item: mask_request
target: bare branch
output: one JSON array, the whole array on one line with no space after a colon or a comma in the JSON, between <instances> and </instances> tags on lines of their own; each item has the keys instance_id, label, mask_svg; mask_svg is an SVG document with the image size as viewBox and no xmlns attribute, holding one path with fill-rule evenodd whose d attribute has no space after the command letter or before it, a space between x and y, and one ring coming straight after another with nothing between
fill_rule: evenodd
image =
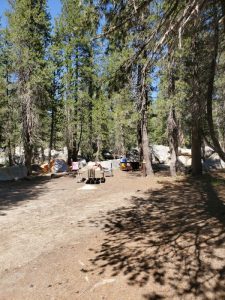
<instances>
[{"instance_id":1,"label":"bare branch","mask_svg":"<svg viewBox=\"0 0 225 300\"><path fill-rule=\"evenodd\" d=\"M122 21L118 24L111 27L109 29L107 32L97 35L93 40L101 38L106 37L117 30L118 29L125 25L127 23L141 11L146 5L150 4L153 0L145 0L145 1L138 6L139 7L133 6L132 5L132 10L134 11L129 14L128 12L128 16Z\"/></svg>"},{"instance_id":2,"label":"bare branch","mask_svg":"<svg viewBox=\"0 0 225 300\"><path fill-rule=\"evenodd\" d=\"M196 12L198 8L203 8L201 7L205 4L206 0L196 0L194 1L190 1L184 11L178 19L179 20L175 21L174 18L170 21L170 24L168 28L161 38L156 44L156 45L152 51L152 56L154 56L162 46L165 42L165 41L169 39L169 35L182 25L184 27L187 23ZM161 23L159 25L153 33L142 46L137 53L130 58L128 62L127 67L128 68L132 65L143 52L147 47L153 40L156 35L160 30L168 21L165 18L164 21Z\"/></svg>"}]
</instances>

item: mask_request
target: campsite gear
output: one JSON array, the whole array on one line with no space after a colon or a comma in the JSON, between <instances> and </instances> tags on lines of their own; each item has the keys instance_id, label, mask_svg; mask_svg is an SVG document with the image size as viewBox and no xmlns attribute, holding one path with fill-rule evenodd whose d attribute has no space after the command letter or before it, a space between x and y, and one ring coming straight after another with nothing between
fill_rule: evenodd
<instances>
[{"instance_id":1,"label":"campsite gear","mask_svg":"<svg viewBox=\"0 0 225 300\"><path fill-rule=\"evenodd\" d=\"M46 164L42 164L41 167L42 173L48 173L49 171L49 165L47 162Z\"/></svg>"},{"instance_id":2,"label":"campsite gear","mask_svg":"<svg viewBox=\"0 0 225 300\"><path fill-rule=\"evenodd\" d=\"M66 172L61 172L59 173L53 173L51 174L51 178L58 178L63 177L68 175L68 173Z\"/></svg>"},{"instance_id":3,"label":"campsite gear","mask_svg":"<svg viewBox=\"0 0 225 300\"><path fill-rule=\"evenodd\" d=\"M16 166L6 167L0 168L0 181L6 181L22 179L22 178L26 178L28 172L26 166L20 165L22 166Z\"/></svg>"},{"instance_id":4,"label":"campsite gear","mask_svg":"<svg viewBox=\"0 0 225 300\"><path fill-rule=\"evenodd\" d=\"M86 182L86 184L99 184L100 182L103 183L105 182L104 171L103 172L100 168L100 170L95 169L97 168L92 167L92 168L88 170L88 178ZM100 172L100 176L96 176L96 172L97 173Z\"/></svg>"},{"instance_id":5,"label":"campsite gear","mask_svg":"<svg viewBox=\"0 0 225 300\"><path fill-rule=\"evenodd\" d=\"M51 171L53 173L57 173L66 172L68 171L68 167L66 163L63 159L54 159L50 161L50 164L46 163L46 164L41 165L41 168L43 173L47 173Z\"/></svg>"},{"instance_id":6,"label":"campsite gear","mask_svg":"<svg viewBox=\"0 0 225 300\"><path fill-rule=\"evenodd\" d=\"M105 176L113 177L111 176L113 176L113 172L112 163L111 161L110 166L106 167L103 166L103 171Z\"/></svg>"},{"instance_id":7,"label":"campsite gear","mask_svg":"<svg viewBox=\"0 0 225 300\"><path fill-rule=\"evenodd\" d=\"M45 163L41 165L41 169L43 173L47 173L51 171L52 171L55 161L53 159L49 162L51 163Z\"/></svg>"},{"instance_id":8,"label":"campsite gear","mask_svg":"<svg viewBox=\"0 0 225 300\"><path fill-rule=\"evenodd\" d=\"M78 173L79 169L79 162L72 162L72 171L76 173Z\"/></svg>"},{"instance_id":9,"label":"campsite gear","mask_svg":"<svg viewBox=\"0 0 225 300\"><path fill-rule=\"evenodd\" d=\"M133 162L129 162L133 171L139 170L139 162L137 162L131 161Z\"/></svg>"},{"instance_id":10,"label":"campsite gear","mask_svg":"<svg viewBox=\"0 0 225 300\"><path fill-rule=\"evenodd\" d=\"M81 169L81 167L80 162L72 162L71 168L72 174L75 177L77 177L77 183L81 183L85 181L87 179L81 176L83 175L85 170L83 169Z\"/></svg>"},{"instance_id":11,"label":"campsite gear","mask_svg":"<svg viewBox=\"0 0 225 300\"><path fill-rule=\"evenodd\" d=\"M38 174L42 173L42 168L37 164L32 164L31 169L32 167L32 174L35 173L33 174Z\"/></svg>"},{"instance_id":12,"label":"campsite gear","mask_svg":"<svg viewBox=\"0 0 225 300\"><path fill-rule=\"evenodd\" d=\"M86 182L86 184L94 184L95 182L95 169L92 168L88 170L88 178Z\"/></svg>"},{"instance_id":13,"label":"campsite gear","mask_svg":"<svg viewBox=\"0 0 225 300\"><path fill-rule=\"evenodd\" d=\"M124 155L122 158L121 156L120 163L120 169L123 171L127 171L127 159Z\"/></svg>"},{"instance_id":14,"label":"campsite gear","mask_svg":"<svg viewBox=\"0 0 225 300\"><path fill-rule=\"evenodd\" d=\"M127 163L127 159L124 155L122 158L121 156L120 162L123 163Z\"/></svg>"},{"instance_id":15,"label":"campsite gear","mask_svg":"<svg viewBox=\"0 0 225 300\"><path fill-rule=\"evenodd\" d=\"M68 168L67 164L66 163L63 159L55 159L54 161L53 168L53 172L56 173L67 172Z\"/></svg>"},{"instance_id":16,"label":"campsite gear","mask_svg":"<svg viewBox=\"0 0 225 300\"><path fill-rule=\"evenodd\" d=\"M79 166L79 162L73 162L72 160L71 164L71 168L72 174L74 177L78 176L77 179L77 183L81 183L82 181L82 176L81 178L82 172L80 170Z\"/></svg>"},{"instance_id":17,"label":"campsite gear","mask_svg":"<svg viewBox=\"0 0 225 300\"><path fill-rule=\"evenodd\" d=\"M120 165L120 169L123 171L127 171L127 162L121 162Z\"/></svg>"},{"instance_id":18,"label":"campsite gear","mask_svg":"<svg viewBox=\"0 0 225 300\"><path fill-rule=\"evenodd\" d=\"M88 179L93 178L95 178L95 169L93 168L91 169L89 169L88 172Z\"/></svg>"},{"instance_id":19,"label":"campsite gear","mask_svg":"<svg viewBox=\"0 0 225 300\"><path fill-rule=\"evenodd\" d=\"M84 159L79 159L79 168L82 168L86 166L87 164L86 160Z\"/></svg>"}]
</instances>

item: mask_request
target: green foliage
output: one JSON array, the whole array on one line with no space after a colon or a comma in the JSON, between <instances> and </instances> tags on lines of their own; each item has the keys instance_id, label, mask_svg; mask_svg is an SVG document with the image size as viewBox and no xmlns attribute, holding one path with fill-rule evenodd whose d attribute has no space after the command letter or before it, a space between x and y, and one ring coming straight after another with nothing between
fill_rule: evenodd
<instances>
[{"instance_id":1,"label":"green foliage","mask_svg":"<svg viewBox=\"0 0 225 300\"><path fill-rule=\"evenodd\" d=\"M9 41L11 45L11 52L12 66L11 75L15 84L17 100L19 104L19 108L20 118L22 122L22 132L23 144L25 152L25 162L28 168L31 173L31 163L33 151L37 147L41 145L44 134L43 125L47 119L47 112L49 97L49 91L51 87L51 74L46 57L46 52L49 42L50 22L46 7L46 1L41 0L37 1L23 0L13 2L11 10L8 14L9 26Z\"/></svg>"},{"instance_id":2,"label":"green foliage","mask_svg":"<svg viewBox=\"0 0 225 300\"><path fill-rule=\"evenodd\" d=\"M112 124L113 122L112 135L113 133L111 144L111 149L113 149L115 153L121 155L125 153L129 150L137 146L137 136L136 132L137 128L138 113L136 112L135 105L129 90L130 86L127 86L118 93L118 92L113 93L111 98L112 106Z\"/></svg>"},{"instance_id":3,"label":"green foliage","mask_svg":"<svg viewBox=\"0 0 225 300\"><path fill-rule=\"evenodd\" d=\"M149 136L151 143L168 145L167 122L171 106L175 107L180 134L179 138L180 146L190 146L194 104L198 104L198 114L203 129L208 135L208 129L205 116L206 108L206 95L210 70L210 61L212 54L215 10L222 17L220 2L204 4L201 8L198 19L194 13L188 21L184 14L191 6L191 1L147 1L143 0L127 1L114 1L106 0L96 1L62 0L62 13L55 21L54 30L50 36L50 19L47 11L46 0L11 0L12 8L8 13L9 29L0 31L0 137L1 147L13 148L22 142L34 153L39 147L62 148L67 145L71 157L75 158L80 154L89 159L101 156L102 150L111 150L115 153L122 154L137 146L138 127L146 114L148 121ZM214 93L214 118L218 136L225 146L224 106L224 40L220 23L219 28L219 52ZM155 73L158 91L152 102L152 87ZM169 91L172 77L174 84L173 92ZM101 38L95 39L100 32Z\"/></svg>"},{"instance_id":4,"label":"green foliage","mask_svg":"<svg viewBox=\"0 0 225 300\"><path fill-rule=\"evenodd\" d=\"M7 29L1 29L0 36L0 147L6 148L7 152L12 151L12 147L16 147L20 141L20 130L21 130L19 121L20 121L18 109L19 109L19 104L16 98L15 91L15 84L12 79L12 46L9 42Z\"/></svg>"}]
</instances>

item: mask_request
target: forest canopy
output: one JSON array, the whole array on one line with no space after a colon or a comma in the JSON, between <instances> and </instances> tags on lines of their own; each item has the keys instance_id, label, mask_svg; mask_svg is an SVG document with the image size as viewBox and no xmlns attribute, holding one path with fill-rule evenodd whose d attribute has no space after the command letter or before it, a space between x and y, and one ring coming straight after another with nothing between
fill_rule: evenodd
<instances>
[{"instance_id":1,"label":"forest canopy","mask_svg":"<svg viewBox=\"0 0 225 300\"><path fill-rule=\"evenodd\" d=\"M24 150L25 163L30 173L32 164L44 149L49 148L49 161L51 157L51 149L68 148L68 161L77 160L79 155L89 160L94 159L101 160L103 151L111 151L114 155L119 156L134 148L138 148L141 160L146 161L147 175L153 175L151 156L151 145L156 144L168 145L170 150L170 167L171 175L175 175L179 167L178 160L178 147L190 147L192 152L192 175L201 175L202 169L203 148L208 144L225 162L225 38L225 4L223 0L177 0L173 1L165 0L61 0L62 9L60 14L51 24L47 0L9 0L10 8L6 13L7 26L1 26L0 33L0 147L6 151L9 165L14 165L15 147L22 146Z\"/></svg>"}]
</instances>

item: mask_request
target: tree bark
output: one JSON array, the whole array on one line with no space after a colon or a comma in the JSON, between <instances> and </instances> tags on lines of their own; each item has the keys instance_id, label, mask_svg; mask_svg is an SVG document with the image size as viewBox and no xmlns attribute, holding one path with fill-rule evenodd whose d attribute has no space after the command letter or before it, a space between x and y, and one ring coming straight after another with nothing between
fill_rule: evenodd
<instances>
[{"instance_id":1,"label":"tree bark","mask_svg":"<svg viewBox=\"0 0 225 300\"><path fill-rule=\"evenodd\" d=\"M207 100L207 121L208 123L210 136L215 150L223 161L225 161L225 153L222 148L218 140L214 126L213 117L213 113L212 104L213 100L214 82L216 70L216 67L217 63L216 63L218 52L219 34L218 21L216 17L215 16L214 41L214 46L211 63L210 66L210 70L208 83L207 96L206 94Z\"/></svg>"},{"instance_id":2,"label":"tree bark","mask_svg":"<svg viewBox=\"0 0 225 300\"><path fill-rule=\"evenodd\" d=\"M202 139L201 136L201 125L200 120L193 120L192 127L192 168L192 174L193 176L197 176L202 174L201 152Z\"/></svg>"},{"instance_id":3,"label":"tree bark","mask_svg":"<svg viewBox=\"0 0 225 300\"><path fill-rule=\"evenodd\" d=\"M21 95L23 95L22 100L21 98L22 104L22 122L23 136L23 140L25 159L25 167L26 165L28 171L28 175L31 175L32 171L31 165L32 163L33 148L34 126L34 115L32 99L32 93L29 89L28 87L21 91Z\"/></svg>"},{"instance_id":4,"label":"tree bark","mask_svg":"<svg viewBox=\"0 0 225 300\"><path fill-rule=\"evenodd\" d=\"M201 83L199 80L201 69L200 71L198 52L199 48L198 41L198 24L196 19L195 25L196 27L192 43L192 47L191 51L194 53L193 66L193 73L191 77L191 84L193 92L191 104L191 116L192 120L191 131L191 136L192 144L191 142L192 158L192 175L197 176L202 175L201 149L202 143L202 121L204 109L204 105L203 93L201 93Z\"/></svg>"},{"instance_id":5,"label":"tree bark","mask_svg":"<svg viewBox=\"0 0 225 300\"><path fill-rule=\"evenodd\" d=\"M149 145L149 141L147 127L147 112L145 111L143 112L142 121L142 143L143 155L143 159L145 163L146 167L146 175L149 176L153 176L154 174L151 161L151 153Z\"/></svg>"},{"instance_id":6,"label":"tree bark","mask_svg":"<svg viewBox=\"0 0 225 300\"><path fill-rule=\"evenodd\" d=\"M146 175L149 176L155 175L154 174L151 161L151 153L149 145L148 128L147 112L148 108L148 98L147 77L147 63L144 65L138 65L137 83L138 91L138 108L140 116L139 123L139 135L138 133L139 142L138 140L139 146L139 150L142 155L143 153L143 159L146 166Z\"/></svg>"},{"instance_id":7,"label":"tree bark","mask_svg":"<svg viewBox=\"0 0 225 300\"><path fill-rule=\"evenodd\" d=\"M53 148L54 140L55 128L56 124L56 105L55 101L56 87L56 72L54 72L54 77L52 85L52 89L51 98L52 96L51 103L51 122L50 133L49 146L49 150L48 159L49 167L50 169L51 156L51 152Z\"/></svg>"},{"instance_id":8,"label":"tree bark","mask_svg":"<svg viewBox=\"0 0 225 300\"><path fill-rule=\"evenodd\" d=\"M72 141L73 139L72 146L72 160L77 162L79 149L77 140L78 138L78 111L77 107L78 99L78 89L79 71L79 50L78 45L75 50L75 73L74 99L74 113L73 120L75 124L75 126L73 126L73 132ZM80 138L82 135L82 131L80 134ZM82 129L82 124L81 127Z\"/></svg>"},{"instance_id":9,"label":"tree bark","mask_svg":"<svg viewBox=\"0 0 225 300\"><path fill-rule=\"evenodd\" d=\"M54 135L55 127L55 110L54 99L52 99L52 103L51 120L51 128L50 133L49 148L48 161L50 167L51 157L51 153L53 146Z\"/></svg>"},{"instance_id":10,"label":"tree bark","mask_svg":"<svg viewBox=\"0 0 225 300\"><path fill-rule=\"evenodd\" d=\"M13 166L13 157L12 152L11 143L10 139L8 139L8 143L7 148L8 148L8 152L9 166Z\"/></svg>"},{"instance_id":11,"label":"tree bark","mask_svg":"<svg viewBox=\"0 0 225 300\"><path fill-rule=\"evenodd\" d=\"M137 138L139 153L139 159L141 163L143 160L143 154L142 139L142 129L141 120L138 120L137 125Z\"/></svg>"},{"instance_id":12,"label":"tree bark","mask_svg":"<svg viewBox=\"0 0 225 300\"><path fill-rule=\"evenodd\" d=\"M9 72L8 70L9 66L7 61L6 70L6 81L7 85L6 90L6 95L8 102L8 109L7 120L8 126L7 126L9 131L7 134L7 144L8 152L9 166L12 166L13 164L13 158L11 146L11 135L12 131L13 117L12 119L13 108L10 104L10 95L9 88L8 88L10 83L9 76Z\"/></svg>"},{"instance_id":13,"label":"tree bark","mask_svg":"<svg viewBox=\"0 0 225 300\"><path fill-rule=\"evenodd\" d=\"M44 163L45 159L44 148L45 147L41 146L41 163Z\"/></svg>"},{"instance_id":14,"label":"tree bark","mask_svg":"<svg viewBox=\"0 0 225 300\"><path fill-rule=\"evenodd\" d=\"M95 159L97 161L101 160L100 159L101 145L101 139L99 135L97 138L97 149Z\"/></svg>"},{"instance_id":15,"label":"tree bark","mask_svg":"<svg viewBox=\"0 0 225 300\"><path fill-rule=\"evenodd\" d=\"M77 149L77 143L78 123L78 111L77 107L78 97L78 90L79 68L79 51L78 46L76 46L75 51L75 77L76 78L72 78L73 75L70 74L71 77L68 82L67 83L67 99L71 99L73 96L73 107L71 103L70 103L67 108L67 118L68 124L67 133L67 137L68 159L68 164L71 165L71 161L77 161L78 150ZM74 91L74 95L70 89L72 84L73 79L74 79L74 85L73 89ZM72 56L69 57L70 63L72 60ZM67 65L68 74L69 72L69 66Z\"/></svg>"},{"instance_id":16,"label":"tree bark","mask_svg":"<svg viewBox=\"0 0 225 300\"><path fill-rule=\"evenodd\" d=\"M171 107L167 123L168 138L170 153L171 157L170 162L170 172L171 176L176 176L177 168L178 147L178 126L176 118L175 109L172 105Z\"/></svg>"},{"instance_id":17,"label":"tree bark","mask_svg":"<svg viewBox=\"0 0 225 300\"><path fill-rule=\"evenodd\" d=\"M169 63L169 74L168 95L171 100L172 100L172 104L170 109L169 114L167 121L167 126L168 140L170 152L170 172L171 176L176 176L177 171L178 159L178 147L179 133L179 129L176 118L176 114L174 105L173 101L174 102L173 98L175 94L175 86L174 65L174 60L173 57Z\"/></svg>"},{"instance_id":18,"label":"tree bark","mask_svg":"<svg viewBox=\"0 0 225 300\"><path fill-rule=\"evenodd\" d=\"M92 74L89 75L88 86L89 101L88 106L88 112L89 130L89 139L90 151L89 158L90 160L93 156L93 122L92 118L93 104L93 100L94 90ZM90 65L93 69L93 51L90 45L89 52L88 50L89 54Z\"/></svg>"}]
</instances>

